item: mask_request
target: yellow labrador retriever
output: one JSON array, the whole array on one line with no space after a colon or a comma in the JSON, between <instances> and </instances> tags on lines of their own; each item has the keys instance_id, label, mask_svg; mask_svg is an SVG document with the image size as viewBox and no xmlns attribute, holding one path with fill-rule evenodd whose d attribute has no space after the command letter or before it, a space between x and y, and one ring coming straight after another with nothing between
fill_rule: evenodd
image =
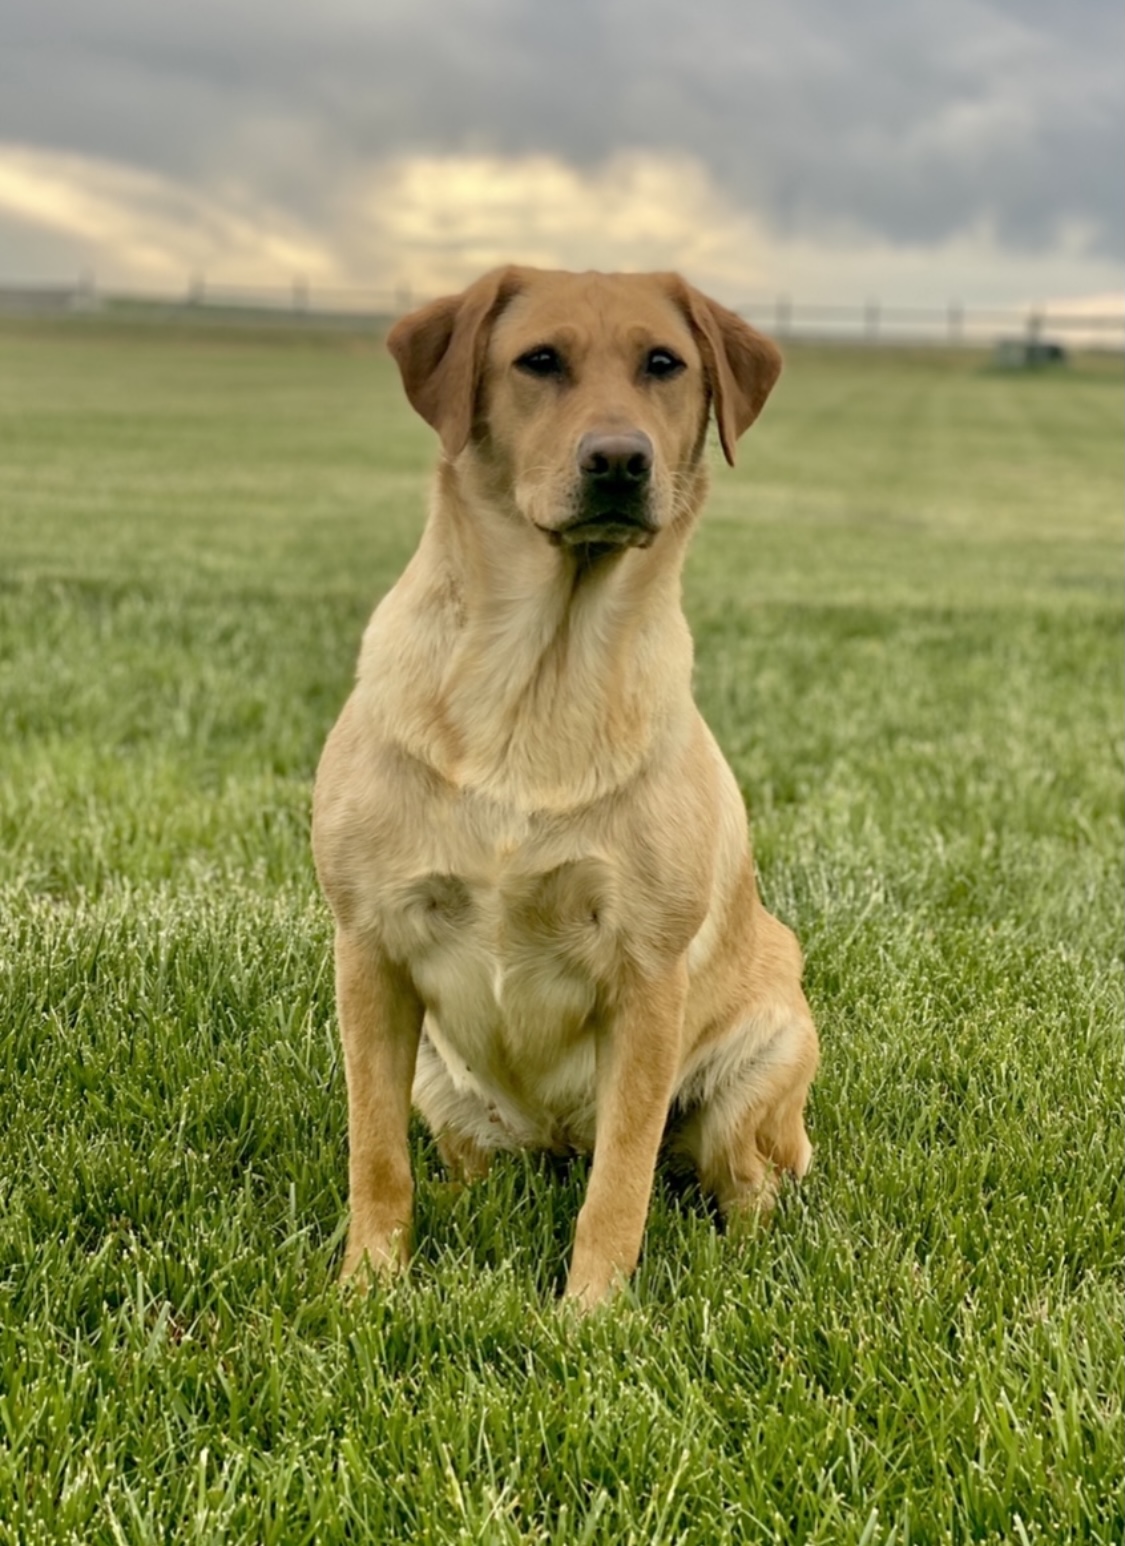
<instances>
[{"instance_id":1,"label":"yellow labrador retriever","mask_svg":"<svg viewBox=\"0 0 1125 1546\"><path fill-rule=\"evenodd\" d=\"M726 459L761 409L781 369L775 346L675 275L571 274L507 267L400 320L388 340L411 404L439 434L443 452L428 522L413 561L374 613L363 642L356 687L328 740L317 776L313 833L318 875L335 917L337 994L348 1087L351 1221L343 1271L394 1269L408 1258L413 1189L406 1134L412 1100L435 1134L443 1160L466 1177L483 1173L493 1152L524 1147L594 1152L565 1292L585 1307L603 1299L637 1264L659 1148L668 1130L728 1216L769 1206L781 1172L805 1173L811 1154L802 1113L819 1054L795 939L759 902L739 787L691 698L692 643L681 608L682 560L708 485L704 443L712 410Z\"/></svg>"}]
</instances>

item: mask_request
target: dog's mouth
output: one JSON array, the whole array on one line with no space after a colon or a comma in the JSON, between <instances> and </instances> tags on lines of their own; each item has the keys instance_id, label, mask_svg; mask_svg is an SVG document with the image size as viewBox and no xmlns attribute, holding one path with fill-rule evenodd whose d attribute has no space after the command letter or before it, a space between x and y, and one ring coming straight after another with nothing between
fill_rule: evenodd
<instances>
[{"instance_id":1,"label":"dog's mouth","mask_svg":"<svg viewBox=\"0 0 1125 1546\"><path fill-rule=\"evenodd\" d=\"M585 512L558 528L538 527L554 546L578 551L588 556L598 556L602 553L619 552L632 547L648 548L657 534L657 527L646 514L614 508L601 511Z\"/></svg>"}]
</instances>

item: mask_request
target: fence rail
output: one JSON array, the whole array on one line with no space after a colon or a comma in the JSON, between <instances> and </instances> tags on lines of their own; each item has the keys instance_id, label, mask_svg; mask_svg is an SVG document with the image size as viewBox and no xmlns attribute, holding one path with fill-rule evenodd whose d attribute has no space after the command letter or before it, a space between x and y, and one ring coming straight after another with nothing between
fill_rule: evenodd
<instances>
[{"instance_id":1,"label":"fence rail","mask_svg":"<svg viewBox=\"0 0 1125 1546\"><path fill-rule=\"evenodd\" d=\"M735 308L751 322L779 338L880 344L917 343L987 347L1004 338L1039 344L1050 339L1075 347L1125 351L1125 310L1094 315L1076 309L971 307L954 300L944 307L885 304L876 299L856 304L806 303L784 295L770 299L750 297ZM158 320L193 316L214 321L257 320L316 325L379 328L427 298L407 290L314 287L300 277L284 288L211 284L195 276L181 292L102 290L90 278L66 285L0 284L0 314L38 316L100 313Z\"/></svg>"}]
</instances>

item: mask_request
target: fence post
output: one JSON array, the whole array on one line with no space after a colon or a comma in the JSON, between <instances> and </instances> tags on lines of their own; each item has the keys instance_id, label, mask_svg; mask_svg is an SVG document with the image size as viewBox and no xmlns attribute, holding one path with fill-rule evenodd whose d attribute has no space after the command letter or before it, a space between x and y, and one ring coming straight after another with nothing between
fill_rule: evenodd
<instances>
[{"instance_id":1,"label":"fence post","mask_svg":"<svg viewBox=\"0 0 1125 1546\"><path fill-rule=\"evenodd\" d=\"M302 276L298 276L293 279L292 294L292 304L294 312L307 312L309 308L309 290L307 280Z\"/></svg>"},{"instance_id":2,"label":"fence post","mask_svg":"<svg viewBox=\"0 0 1125 1546\"><path fill-rule=\"evenodd\" d=\"M864 309L864 321L865 335L868 341L872 343L877 341L879 333L881 306L877 300L869 300Z\"/></svg>"},{"instance_id":3,"label":"fence post","mask_svg":"<svg viewBox=\"0 0 1125 1546\"><path fill-rule=\"evenodd\" d=\"M790 297L786 295L779 295L776 300L775 307L775 320L774 329L777 334L781 336L787 335L790 331L792 319L792 302Z\"/></svg>"},{"instance_id":4,"label":"fence post","mask_svg":"<svg viewBox=\"0 0 1125 1546\"><path fill-rule=\"evenodd\" d=\"M92 269L83 269L79 274L77 283L72 300L72 308L84 311L91 311L97 308L96 279Z\"/></svg>"},{"instance_id":5,"label":"fence post","mask_svg":"<svg viewBox=\"0 0 1125 1546\"><path fill-rule=\"evenodd\" d=\"M958 300L949 304L947 311L947 340L950 345L959 345L963 340L964 311L962 304Z\"/></svg>"}]
</instances>

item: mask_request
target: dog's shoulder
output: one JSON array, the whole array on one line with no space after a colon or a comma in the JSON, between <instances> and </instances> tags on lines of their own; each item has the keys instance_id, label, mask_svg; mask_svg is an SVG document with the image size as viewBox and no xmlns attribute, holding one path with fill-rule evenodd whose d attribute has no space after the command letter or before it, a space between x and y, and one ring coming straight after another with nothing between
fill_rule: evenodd
<instances>
[{"instance_id":1,"label":"dog's shoulder","mask_svg":"<svg viewBox=\"0 0 1125 1546\"><path fill-rule=\"evenodd\" d=\"M374 867L385 876L394 868L398 851L409 853L431 820L440 782L433 770L411 757L382 734L362 681L353 691L327 739L317 771L313 797L312 845L319 881L341 921L355 914L362 896L369 891Z\"/></svg>"}]
</instances>

